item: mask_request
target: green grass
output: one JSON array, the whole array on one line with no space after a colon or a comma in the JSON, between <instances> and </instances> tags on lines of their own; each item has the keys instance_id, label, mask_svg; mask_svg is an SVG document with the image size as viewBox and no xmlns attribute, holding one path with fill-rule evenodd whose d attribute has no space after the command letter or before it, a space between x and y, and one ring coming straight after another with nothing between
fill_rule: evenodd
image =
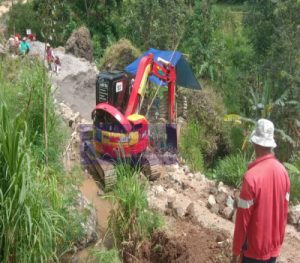
<instances>
[{"instance_id":1,"label":"green grass","mask_svg":"<svg viewBox=\"0 0 300 263\"><path fill-rule=\"evenodd\" d=\"M203 146L203 142L204 134L198 122L193 121L189 123L188 123L184 130L183 131L180 140L179 146L180 152L182 156L187 162L193 171L203 171L204 169L204 162L202 150Z\"/></svg>"},{"instance_id":2,"label":"green grass","mask_svg":"<svg viewBox=\"0 0 300 263\"><path fill-rule=\"evenodd\" d=\"M213 175L212 176L213 178L223 182L224 183L231 186L237 187L241 186L242 178L247 169L248 161L248 159L244 153L240 152L239 153L226 156L224 159L218 161L217 165L213 171Z\"/></svg>"},{"instance_id":3,"label":"green grass","mask_svg":"<svg viewBox=\"0 0 300 263\"><path fill-rule=\"evenodd\" d=\"M106 250L107 249L99 250L95 250L91 252L91 259L88 260L89 263L121 263L121 261L119 258L119 253L117 249L113 248L114 249Z\"/></svg>"},{"instance_id":4,"label":"green grass","mask_svg":"<svg viewBox=\"0 0 300 263\"><path fill-rule=\"evenodd\" d=\"M149 208L146 193L147 186L146 182L142 182L139 177L139 170L132 167L125 163L117 164L116 171L118 176L118 180L112 194L108 198L112 200L114 207L109 218L109 230L113 235L116 247L122 249L122 243L125 241L132 244L133 252L137 249L139 242L145 238L150 237L154 230L158 228L163 224L160 216Z\"/></svg>"},{"instance_id":5,"label":"green grass","mask_svg":"<svg viewBox=\"0 0 300 263\"><path fill-rule=\"evenodd\" d=\"M13 118L9 115L6 107L2 106L1 110L0 125L0 214L0 257L3 262L48 262L56 259L56 242L62 238L64 218L59 215L58 211L61 206L61 198L57 186L57 180L53 177L46 177L43 169L37 169L36 164L31 151L30 142L28 139L28 130L20 116Z\"/></svg>"}]
</instances>

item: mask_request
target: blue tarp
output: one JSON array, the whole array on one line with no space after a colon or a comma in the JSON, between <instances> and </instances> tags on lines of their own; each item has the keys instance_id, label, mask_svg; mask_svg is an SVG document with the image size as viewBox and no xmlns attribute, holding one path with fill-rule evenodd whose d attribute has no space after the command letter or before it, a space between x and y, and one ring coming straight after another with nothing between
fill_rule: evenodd
<instances>
[{"instance_id":1,"label":"blue tarp","mask_svg":"<svg viewBox=\"0 0 300 263\"><path fill-rule=\"evenodd\" d=\"M186 61L181 52L175 51L165 51L154 49L150 49L124 69L125 71L134 75L136 74L139 63L141 58L151 53L154 55L154 60L158 63L160 63L156 60L160 57L165 60L170 62L174 66L176 67L176 73L177 77L176 81L177 85L188 88L195 89L201 89L200 85L193 73L191 67L187 61ZM166 86L166 84L158 78L154 76L150 76L149 80L154 83L161 86Z\"/></svg>"}]
</instances>

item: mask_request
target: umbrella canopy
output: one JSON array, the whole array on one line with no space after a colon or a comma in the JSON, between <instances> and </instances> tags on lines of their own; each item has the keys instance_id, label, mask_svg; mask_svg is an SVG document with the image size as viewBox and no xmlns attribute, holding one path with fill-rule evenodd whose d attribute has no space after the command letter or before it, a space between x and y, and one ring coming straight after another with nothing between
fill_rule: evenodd
<instances>
[{"instance_id":1,"label":"umbrella canopy","mask_svg":"<svg viewBox=\"0 0 300 263\"><path fill-rule=\"evenodd\" d=\"M176 67L176 79L177 85L188 88L201 90L201 86L194 75L191 67L184 57L181 52L176 51L164 50L159 50L151 48L141 56L126 67L125 71L134 75L136 74L138 67L141 58L151 53L154 55L154 59L157 63L162 64L158 60L159 57L165 60L170 62L172 65ZM161 86L166 86L166 83L162 81L158 78L154 76L150 76L149 80L154 83Z\"/></svg>"}]
</instances>

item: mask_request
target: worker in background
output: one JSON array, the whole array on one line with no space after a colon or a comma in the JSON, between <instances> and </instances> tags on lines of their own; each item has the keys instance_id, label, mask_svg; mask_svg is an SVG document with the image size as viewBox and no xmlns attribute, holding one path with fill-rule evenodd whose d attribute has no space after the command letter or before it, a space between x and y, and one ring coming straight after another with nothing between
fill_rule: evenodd
<instances>
[{"instance_id":1,"label":"worker in background","mask_svg":"<svg viewBox=\"0 0 300 263\"><path fill-rule=\"evenodd\" d=\"M272 149L276 147L274 139L274 126L271 121L264 119L260 119L257 123L256 128L253 132L250 139L254 147L256 158L248 167L246 174L244 175L237 212L235 226L233 242L233 253L232 262L255 263L275 263L280 251L284 238L287 220L290 186L290 182L288 174L285 168L275 157L272 153Z\"/></svg>"},{"instance_id":2,"label":"worker in background","mask_svg":"<svg viewBox=\"0 0 300 263\"><path fill-rule=\"evenodd\" d=\"M19 47L19 51L20 55L25 55L29 53L30 49L30 47L25 36L22 40Z\"/></svg>"},{"instance_id":3,"label":"worker in background","mask_svg":"<svg viewBox=\"0 0 300 263\"><path fill-rule=\"evenodd\" d=\"M52 69L52 63L54 63L55 59L54 52L53 54L53 49L52 49L50 44L48 42L46 45L46 59L48 64L48 68L50 72Z\"/></svg>"}]
</instances>

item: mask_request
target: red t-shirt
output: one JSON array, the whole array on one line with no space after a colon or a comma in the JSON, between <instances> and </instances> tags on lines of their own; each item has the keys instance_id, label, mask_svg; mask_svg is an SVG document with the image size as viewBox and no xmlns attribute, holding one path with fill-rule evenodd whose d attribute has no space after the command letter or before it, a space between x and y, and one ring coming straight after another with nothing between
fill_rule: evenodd
<instances>
[{"instance_id":1,"label":"red t-shirt","mask_svg":"<svg viewBox=\"0 0 300 263\"><path fill-rule=\"evenodd\" d=\"M270 258L279 256L281 246L283 242L287 220L289 195L290 189L290 182L287 171L284 167L271 153L257 159L249 165L248 170L244 177L238 205L233 242L233 254L238 255L242 254L247 257L259 260L266 260Z\"/></svg>"}]
</instances>

